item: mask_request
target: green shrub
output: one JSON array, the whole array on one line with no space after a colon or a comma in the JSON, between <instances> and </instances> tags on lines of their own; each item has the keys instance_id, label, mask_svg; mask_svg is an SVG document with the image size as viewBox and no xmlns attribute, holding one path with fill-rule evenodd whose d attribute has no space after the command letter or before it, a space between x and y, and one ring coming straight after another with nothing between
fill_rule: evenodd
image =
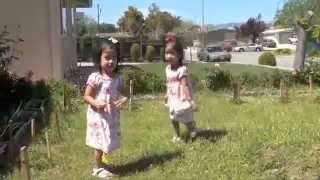
<instances>
[{"instance_id":1,"label":"green shrub","mask_svg":"<svg viewBox=\"0 0 320 180\"><path fill-rule=\"evenodd\" d=\"M206 69L206 86L209 90L213 90L213 91L221 89L230 88L232 83L232 77L229 71L225 70L219 66L215 66L210 69Z\"/></svg>"},{"instance_id":2,"label":"green shrub","mask_svg":"<svg viewBox=\"0 0 320 180\"><path fill-rule=\"evenodd\" d=\"M320 57L320 51L311 51L309 52L308 52L307 56L311 58L313 58Z\"/></svg>"},{"instance_id":3,"label":"green shrub","mask_svg":"<svg viewBox=\"0 0 320 180\"><path fill-rule=\"evenodd\" d=\"M204 89L204 87L201 81L196 75L192 74L191 75L190 73L189 78L193 91L195 92L200 91Z\"/></svg>"},{"instance_id":4,"label":"green shrub","mask_svg":"<svg viewBox=\"0 0 320 180\"><path fill-rule=\"evenodd\" d=\"M138 62L139 60L140 53L139 55L140 48L138 43L134 43L134 45L133 43L130 49L131 60L134 62Z\"/></svg>"},{"instance_id":5,"label":"green shrub","mask_svg":"<svg viewBox=\"0 0 320 180\"><path fill-rule=\"evenodd\" d=\"M152 62L155 54L155 48L152 46L147 46L146 51L146 59L149 61L147 62Z\"/></svg>"},{"instance_id":6,"label":"green shrub","mask_svg":"<svg viewBox=\"0 0 320 180\"><path fill-rule=\"evenodd\" d=\"M262 54L259 58L259 64L262 65L275 66L277 65L275 55L274 57L273 53L269 52L266 52Z\"/></svg>"},{"instance_id":7,"label":"green shrub","mask_svg":"<svg viewBox=\"0 0 320 180\"><path fill-rule=\"evenodd\" d=\"M163 47L161 47L160 52L160 60L164 62L165 62L165 48Z\"/></svg>"},{"instance_id":8,"label":"green shrub","mask_svg":"<svg viewBox=\"0 0 320 180\"><path fill-rule=\"evenodd\" d=\"M281 80L289 85L299 83L307 83L301 75L297 75L293 76L291 71L284 71L276 69L268 72L264 72L260 74L250 72L246 72L239 74L234 75L229 71L225 70L218 66L217 66L210 69L206 69L207 73L206 74L206 85L209 90L215 91L223 89L232 89L232 84L235 82L240 81L242 87L257 88L255 87L275 88L279 88Z\"/></svg>"},{"instance_id":9,"label":"green shrub","mask_svg":"<svg viewBox=\"0 0 320 180\"><path fill-rule=\"evenodd\" d=\"M132 66L122 66L120 70L121 74L124 78L127 84L129 84L131 79L133 82L133 93L136 94L160 93L164 93L166 89L166 79L158 77L156 74L148 72L139 68Z\"/></svg>"},{"instance_id":10,"label":"green shrub","mask_svg":"<svg viewBox=\"0 0 320 180\"><path fill-rule=\"evenodd\" d=\"M285 49L278 49L273 53L276 55L291 55L292 53L291 49L287 48L283 48Z\"/></svg>"}]
</instances>

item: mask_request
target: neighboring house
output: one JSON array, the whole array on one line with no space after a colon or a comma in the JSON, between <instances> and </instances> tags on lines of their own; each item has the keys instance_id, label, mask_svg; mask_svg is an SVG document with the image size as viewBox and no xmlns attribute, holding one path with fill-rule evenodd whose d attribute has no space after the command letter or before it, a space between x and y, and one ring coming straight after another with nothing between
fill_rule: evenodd
<instances>
[{"instance_id":1,"label":"neighboring house","mask_svg":"<svg viewBox=\"0 0 320 180\"><path fill-rule=\"evenodd\" d=\"M59 79L63 78L66 70L71 66L77 65L75 28L74 28L76 7L88 8L92 6L92 0L1 0L0 7L0 32L6 27L12 36L20 36L25 42L18 44L18 48L23 51L23 54L18 61L14 61L10 67L12 69L20 75L22 75L29 70L34 71L34 79L46 78L47 79L55 78Z\"/></svg>"},{"instance_id":2,"label":"neighboring house","mask_svg":"<svg viewBox=\"0 0 320 180\"><path fill-rule=\"evenodd\" d=\"M282 44L289 44L289 38L293 36L294 33L292 29L274 29L270 30L267 30L260 34L263 39L270 39L274 40L277 44L277 45Z\"/></svg>"},{"instance_id":3,"label":"neighboring house","mask_svg":"<svg viewBox=\"0 0 320 180\"><path fill-rule=\"evenodd\" d=\"M220 29L209 31L203 32L204 34L204 45L207 45L220 44L225 41L239 41L236 37L236 32L235 30L231 28L226 28L228 29ZM199 44L202 44L202 34L201 31L198 35L197 42L199 42ZM248 38L245 38L246 43L248 42ZM243 40L244 39L239 40L242 42Z\"/></svg>"}]
</instances>

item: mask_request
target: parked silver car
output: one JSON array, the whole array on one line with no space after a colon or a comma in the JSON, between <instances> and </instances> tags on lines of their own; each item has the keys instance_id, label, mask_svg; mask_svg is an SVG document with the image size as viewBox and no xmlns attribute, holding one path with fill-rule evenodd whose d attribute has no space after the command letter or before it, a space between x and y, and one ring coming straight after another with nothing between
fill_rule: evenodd
<instances>
[{"instance_id":1,"label":"parked silver car","mask_svg":"<svg viewBox=\"0 0 320 180\"><path fill-rule=\"evenodd\" d=\"M223 50L224 49L220 46L208 46L206 47L202 47L198 55L199 61L212 62L218 62L225 61L230 62L231 60L231 54Z\"/></svg>"},{"instance_id":2,"label":"parked silver car","mask_svg":"<svg viewBox=\"0 0 320 180\"><path fill-rule=\"evenodd\" d=\"M235 47L234 50L235 51L241 52L248 51L262 51L263 49L263 45L258 44L254 43L250 43L244 46Z\"/></svg>"}]
</instances>

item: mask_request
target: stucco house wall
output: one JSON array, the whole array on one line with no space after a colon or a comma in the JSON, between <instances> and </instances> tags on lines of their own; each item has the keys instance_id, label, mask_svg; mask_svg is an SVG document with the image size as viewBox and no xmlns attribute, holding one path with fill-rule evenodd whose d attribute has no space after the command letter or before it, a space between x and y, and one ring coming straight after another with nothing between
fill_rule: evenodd
<instances>
[{"instance_id":1,"label":"stucco house wall","mask_svg":"<svg viewBox=\"0 0 320 180\"><path fill-rule=\"evenodd\" d=\"M74 17L76 4L76 0L1 0L0 13L0 31L5 30L5 29L13 36L20 36L24 41L23 43L19 43L17 46L23 53L18 61L15 61L10 65L10 69L15 71L17 74L22 75L29 70L34 71L34 80L44 78L48 79L55 78L60 79L64 77L64 73L68 68L70 66L77 64L76 51L76 40L74 26Z\"/></svg>"}]
</instances>

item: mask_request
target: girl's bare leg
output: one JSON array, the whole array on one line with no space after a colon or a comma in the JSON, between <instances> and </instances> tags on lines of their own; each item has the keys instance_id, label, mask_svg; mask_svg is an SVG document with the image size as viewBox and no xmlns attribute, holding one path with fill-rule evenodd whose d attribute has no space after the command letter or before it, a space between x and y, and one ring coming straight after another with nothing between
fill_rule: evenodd
<instances>
[{"instance_id":1,"label":"girl's bare leg","mask_svg":"<svg viewBox=\"0 0 320 180\"><path fill-rule=\"evenodd\" d=\"M178 121L176 121L172 120L172 123L174 132L174 136L177 138L181 137L180 136L180 125Z\"/></svg>"},{"instance_id":2,"label":"girl's bare leg","mask_svg":"<svg viewBox=\"0 0 320 180\"><path fill-rule=\"evenodd\" d=\"M94 157L95 163L96 168L103 168L103 164L102 159L103 152L100 150L96 149L94 153Z\"/></svg>"}]
</instances>

